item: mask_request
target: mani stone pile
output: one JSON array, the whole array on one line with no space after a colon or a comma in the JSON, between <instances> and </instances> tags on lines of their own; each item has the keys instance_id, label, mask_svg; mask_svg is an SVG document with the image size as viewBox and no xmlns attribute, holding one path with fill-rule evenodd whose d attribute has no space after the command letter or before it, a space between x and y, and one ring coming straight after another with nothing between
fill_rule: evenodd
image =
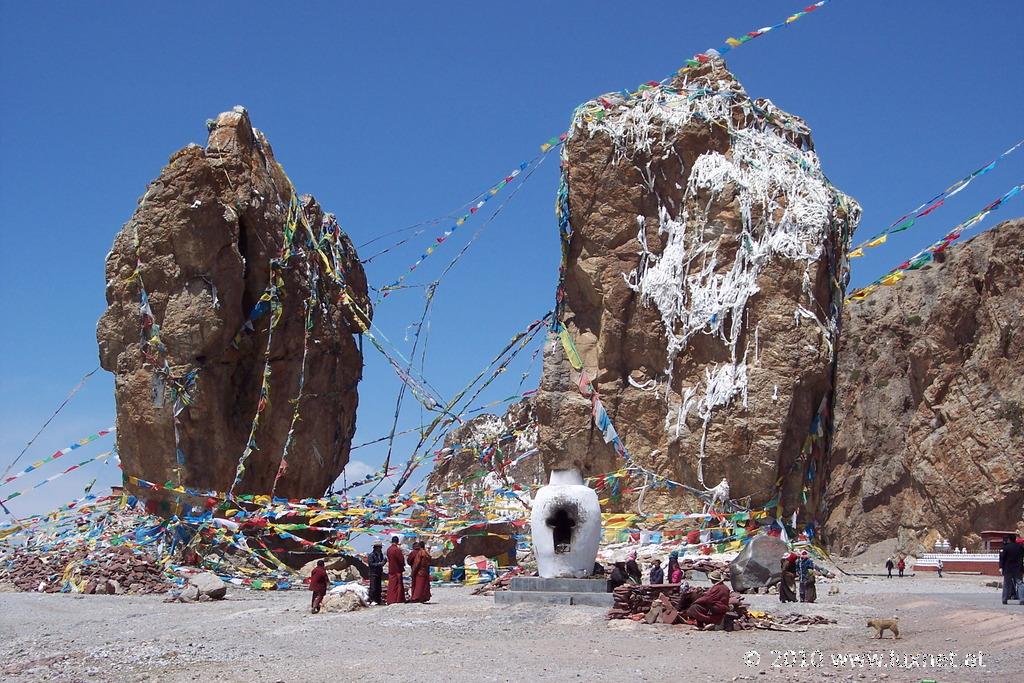
<instances>
[{"instance_id":1,"label":"mani stone pile","mask_svg":"<svg viewBox=\"0 0 1024 683\"><path fill-rule=\"evenodd\" d=\"M607 615L607 620L620 619L642 620L649 624L658 623L672 625L685 623L682 616L686 611L707 589L683 584L645 585L625 584L613 590L613 606ZM740 594L732 592L730 596L729 608L723 621L723 628L728 631L752 628L754 620L748 611L748 606Z\"/></svg>"},{"instance_id":2,"label":"mani stone pile","mask_svg":"<svg viewBox=\"0 0 1024 683\"><path fill-rule=\"evenodd\" d=\"M121 593L148 594L165 592L171 585L156 559L148 552L139 552L124 546L114 546L98 549L83 547L44 552L20 550L15 552L0 580L13 584L19 590L51 593L60 592L69 584L72 591L88 594L110 594Z\"/></svg>"}]
</instances>

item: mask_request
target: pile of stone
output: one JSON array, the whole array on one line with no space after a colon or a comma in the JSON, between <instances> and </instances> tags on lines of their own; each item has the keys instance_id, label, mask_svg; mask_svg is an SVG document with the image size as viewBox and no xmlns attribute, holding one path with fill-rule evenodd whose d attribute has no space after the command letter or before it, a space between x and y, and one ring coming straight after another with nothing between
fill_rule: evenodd
<instances>
[{"instance_id":1,"label":"pile of stone","mask_svg":"<svg viewBox=\"0 0 1024 683\"><path fill-rule=\"evenodd\" d=\"M137 594L160 593L166 591L171 585L156 559L146 551L134 551L124 546L111 546L106 548L90 549L83 547L67 550L44 551L19 549L12 555L4 571L4 580L23 591L48 592L78 592L88 594L132 593Z\"/></svg>"},{"instance_id":2,"label":"pile of stone","mask_svg":"<svg viewBox=\"0 0 1024 683\"><path fill-rule=\"evenodd\" d=\"M706 574L716 571L727 575L729 563L724 561L701 557L690 558L682 557L678 561L681 569L685 572L689 572L694 571Z\"/></svg>"},{"instance_id":3,"label":"pile of stone","mask_svg":"<svg viewBox=\"0 0 1024 683\"><path fill-rule=\"evenodd\" d=\"M684 583L682 586L673 584L645 585L625 584L613 590L613 606L607 615L607 619L629 619L650 624L659 623L671 625L688 623L684 617L686 610L708 589L701 587L694 587ZM742 595L733 592L730 597L729 608L723 621L723 629L729 631L753 628L755 624Z\"/></svg>"},{"instance_id":4,"label":"pile of stone","mask_svg":"<svg viewBox=\"0 0 1024 683\"><path fill-rule=\"evenodd\" d=\"M660 600L662 595L667 595L670 601L675 600L672 604L677 604L680 597L679 585L643 585L625 584L613 590L613 607L607 614L608 620L630 618L634 615L645 614L649 611L656 600Z\"/></svg>"}]
</instances>

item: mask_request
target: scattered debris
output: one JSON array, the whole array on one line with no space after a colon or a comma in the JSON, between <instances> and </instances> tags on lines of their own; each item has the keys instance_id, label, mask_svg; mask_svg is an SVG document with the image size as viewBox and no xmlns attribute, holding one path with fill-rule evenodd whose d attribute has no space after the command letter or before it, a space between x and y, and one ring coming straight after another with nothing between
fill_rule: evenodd
<instances>
[{"instance_id":1,"label":"scattered debris","mask_svg":"<svg viewBox=\"0 0 1024 683\"><path fill-rule=\"evenodd\" d=\"M792 613L778 616L767 615L767 617L777 624L790 625L821 625L836 624L837 620L819 615L812 615Z\"/></svg>"},{"instance_id":2,"label":"scattered debris","mask_svg":"<svg viewBox=\"0 0 1024 683\"><path fill-rule=\"evenodd\" d=\"M495 580L484 584L473 590L472 595L491 595L498 591L508 590L513 577L520 576L525 574L522 567L517 566L504 573Z\"/></svg>"}]
</instances>

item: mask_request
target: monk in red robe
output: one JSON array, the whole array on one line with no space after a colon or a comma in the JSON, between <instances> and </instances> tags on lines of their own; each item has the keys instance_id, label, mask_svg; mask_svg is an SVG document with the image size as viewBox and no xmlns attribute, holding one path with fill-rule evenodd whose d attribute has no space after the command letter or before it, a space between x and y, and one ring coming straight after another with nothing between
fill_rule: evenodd
<instances>
[{"instance_id":1,"label":"monk in red robe","mask_svg":"<svg viewBox=\"0 0 1024 683\"><path fill-rule=\"evenodd\" d=\"M709 630L723 622L725 614L728 610L731 592L724 582L722 575L718 571L713 571L707 577L713 582L713 586L697 599L687 610L686 615L695 621L702 630Z\"/></svg>"},{"instance_id":2,"label":"monk in red robe","mask_svg":"<svg viewBox=\"0 0 1024 683\"><path fill-rule=\"evenodd\" d=\"M432 559L423 542L419 542L414 545L414 549L407 559L411 569L411 594L410 601L425 603L429 601L431 596L430 587L430 576L429 569Z\"/></svg>"},{"instance_id":3,"label":"monk in red robe","mask_svg":"<svg viewBox=\"0 0 1024 683\"><path fill-rule=\"evenodd\" d=\"M326 594L329 580L324 561L318 560L316 566L312 571L309 585L312 592L311 611L315 615L320 611L322 602Z\"/></svg>"},{"instance_id":4,"label":"monk in red robe","mask_svg":"<svg viewBox=\"0 0 1024 683\"><path fill-rule=\"evenodd\" d=\"M405 590L403 580L405 558L399 545L399 540L398 536L393 536L386 554L388 574L387 599L387 605L406 602Z\"/></svg>"}]
</instances>

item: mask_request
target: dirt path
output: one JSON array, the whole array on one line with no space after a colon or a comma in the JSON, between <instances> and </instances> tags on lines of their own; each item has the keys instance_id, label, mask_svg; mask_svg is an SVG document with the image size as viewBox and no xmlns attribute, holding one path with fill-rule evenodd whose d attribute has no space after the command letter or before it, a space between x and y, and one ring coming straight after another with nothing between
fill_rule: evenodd
<instances>
[{"instance_id":1,"label":"dirt path","mask_svg":"<svg viewBox=\"0 0 1024 683\"><path fill-rule=\"evenodd\" d=\"M603 610L581 607L495 608L492 598L472 597L466 588L443 588L434 590L436 604L376 608L348 614L307 614L308 593L233 592L222 603L164 604L159 597L0 594L0 673L9 681L332 681L428 681L817 680L838 675L841 680L937 680L944 681L1009 680L1020 673L1020 653L1024 648L1024 606L999 604L999 593L976 578L846 579L835 596L822 586L818 605L780 605L774 596L747 596L754 609L827 615L838 619L836 626L810 626L805 634L758 631L701 633L682 627L648 626L625 621L605 622ZM960 664L967 654L982 652L981 667L917 668L891 667L890 649L902 665L904 655L955 653ZM866 618L899 613L903 639L872 641ZM832 655L878 654L888 666L832 665ZM804 651L786 657L771 651Z\"/></svg>"}]
</instances>

